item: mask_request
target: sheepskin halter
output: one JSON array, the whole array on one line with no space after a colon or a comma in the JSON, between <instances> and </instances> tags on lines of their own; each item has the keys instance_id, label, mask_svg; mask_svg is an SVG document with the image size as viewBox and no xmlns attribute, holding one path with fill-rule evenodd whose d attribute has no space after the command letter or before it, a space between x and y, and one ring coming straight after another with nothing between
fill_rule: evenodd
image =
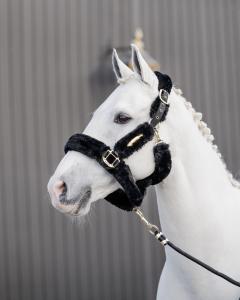
<instances>
[{"instance_id":1,"label":"sheepskin halter","mask_svg":"<svg viewBox=\"0 0 240 300\"><path fill-rule=\"evenodd\" d=\"M104 143L90 136L83 134L76 134L70 137L65 147L65 153L71 150L79 152L95 160L118 181L122 188L106 196L106 200L121 209L128 211L134 211L140 218L142 222L150 233L164 246L168 246L183 256L214 274L222 278L233 285L240 287L240 282L222 273L186 252L167 239L167 237L160 231L158 227L147 220L141 210L138 208L141 204L147 188L151 185L156 185L167 177L171 169L171 155L169 149L169 145L163 142L158 135L156 126L161 122L165 120L169 107L168 98L172 88L172 82L169 76L156 71L155 73L159 81L158 91L159 89L159 94L152 104L150 111L150 121L142 124L119 140L112 149ZM143 147L145 144L153 139L156 134L157 141L153 149L155 164L155 170L151 175L141 180L135 181L129 167L124 160Z\"/></svg>"},{"instance_id":2,"label":"sheepskin halter","mask_svg":"<svg viewBox=\"0 0 240 300\"><path fill-rule=\"evenodd\" d=\"M112 149L104 143L88 135L82 134L75 134L70 137L65 147L65 153L71 150L79 152L95 160L120 183L121 188L106 196L106 200L112 204L126 211L132 211L135 207L139 207L143 200L147 187L157 184L167 177L171 169L171 155L169 149L169 145L165 143L159 138L156 127L159 123L165 120L169 107L168 98L172 88L172 82L169 76L156 71L155 73L159 81L158 87L159 93L157 97L152 103L150 111L150 121L139 125L139 126L119 140L116 143ZM140 149L148 142L152 140L155 136L157 137L157 141L153 149L155 168L153 173L149 176L141 180L135 181L129 167L124 160Z\"/></svg>"}]
</instances>

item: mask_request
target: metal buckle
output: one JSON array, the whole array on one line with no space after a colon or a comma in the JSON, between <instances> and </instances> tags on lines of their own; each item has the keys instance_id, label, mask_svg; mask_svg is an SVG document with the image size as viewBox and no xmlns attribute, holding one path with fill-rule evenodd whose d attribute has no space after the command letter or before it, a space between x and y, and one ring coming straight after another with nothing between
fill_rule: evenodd
<instances>
[{"instance_id":1,"label":"metal buckle","mask_svg":"<svg viewBox=\"0 0 240 300\"><path fill-rule=\"evenodd\" d=\"M107 151L103 153L102 158L103 162L110 168L114 168L120 163L120 159L117 154L117 153L112 150L108 149L110 150L107 150Z\"/></svg>"},{"instance_id":2,"label":"metal buckle","mask_svg":"<svg viewBox=\"0 0 240 300\"><path fill-rule=\"evenodd\" d=\"M164 104L168 105L168 100L169 94L166 90L162 89L160 89L159 94L160 99Z\"/></svg>"}]
</instances>

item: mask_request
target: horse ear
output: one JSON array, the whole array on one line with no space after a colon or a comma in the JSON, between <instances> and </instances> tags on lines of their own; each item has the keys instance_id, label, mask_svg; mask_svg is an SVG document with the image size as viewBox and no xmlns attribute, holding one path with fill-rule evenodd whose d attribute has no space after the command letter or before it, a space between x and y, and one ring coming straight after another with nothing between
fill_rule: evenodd
<instances>
[{"instance_id":1,"label":"horse ear","mask_svg":"<svg viewBox=\"0 0 240 300\"><path fill-rule=\"evenodd\" d=\"M141 80L155 89L158 90L158 79L157 77L144 59L138 48L137 49L136 45L132 44L131 46L132 48L132 60L133 70L140 76Z\"/></svg>"},{"instance_id":2,"label":"horse ear","mask_svg":"<svg viewBox=\"0 0 240 300\"><path fill-rule=\"evenodd\" d=\"M112 59L113 69L118 81L119 82L123 81L127 79L135 73L126 65L119 59L116 49L113 49Z\"/></svg>"}]
</instances>

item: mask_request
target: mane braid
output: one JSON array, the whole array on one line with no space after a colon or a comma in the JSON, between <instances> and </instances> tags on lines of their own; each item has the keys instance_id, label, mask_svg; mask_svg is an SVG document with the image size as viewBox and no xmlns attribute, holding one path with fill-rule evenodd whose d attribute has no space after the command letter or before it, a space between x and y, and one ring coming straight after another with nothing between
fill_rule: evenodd
<instances>
[{"instance_id":1,"label":"mane braid","mask_svg":"<svg viewBox=\"0 0 240 300\"><path fill-rule=\"evenodd\" d=\"M217 145L213 143L214 139L214 137L211 132L211 130L206 123L202 121L202 113L198 112L196 112L191 103L184 98L182 90L173 86L174 90L176 94L182 97L186 108L191 113L196 124L202 134L207 141L207 142L211 144L213 149L217 154L221 160L225 168L228 177L232 186L237 188L240 189L240 182L236 179L234 177L230 171L229 171L225 162L221 154Z\"/></svg>"}]
</instances>

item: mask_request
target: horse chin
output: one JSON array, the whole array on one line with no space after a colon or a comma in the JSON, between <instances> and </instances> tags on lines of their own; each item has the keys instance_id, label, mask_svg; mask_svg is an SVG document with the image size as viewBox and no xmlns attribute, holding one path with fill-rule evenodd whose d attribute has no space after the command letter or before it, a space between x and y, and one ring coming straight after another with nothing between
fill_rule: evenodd
<instances>
[{"instance_id":1,"label":"horse chin","mask_svg":"<svg viewBox=\"0 0 240 300\"><path fill-rule=\"evenodd\" d=\"M69 213L71 215L69 216L76 217L82 217L86 216L89 213L91 205L90 203L85 206L79 209L79 208L76 209Z\"/></svg>"},{"instance_id":2,"label":"horse chin","mask_svg":"<svg viewBox=\"0 0 240 300\"><path fill-rule=\"evenodd\" d=\"M57 203L54 203L53 205L56 209L62 213L75 217L80 217L85 215L89 212L91 204L91 192L87 192L82 196L76 199L66 200L65 196L64 199L64 203L61 203L61 201Z\"/></svg>"},{"instance_id":3,"label":"horse chin","mask_svg":"<svg viewBox=\"0 0 240 300\"><path fill-rule=\"evenodd\" d=\"M89 197L88 200L84 199L84 202L83 199L79 199L79 200L68 213L70 215L74 217L81 217L87 215L90 210L91 202Z\"/></svg>"}]
</instances>

